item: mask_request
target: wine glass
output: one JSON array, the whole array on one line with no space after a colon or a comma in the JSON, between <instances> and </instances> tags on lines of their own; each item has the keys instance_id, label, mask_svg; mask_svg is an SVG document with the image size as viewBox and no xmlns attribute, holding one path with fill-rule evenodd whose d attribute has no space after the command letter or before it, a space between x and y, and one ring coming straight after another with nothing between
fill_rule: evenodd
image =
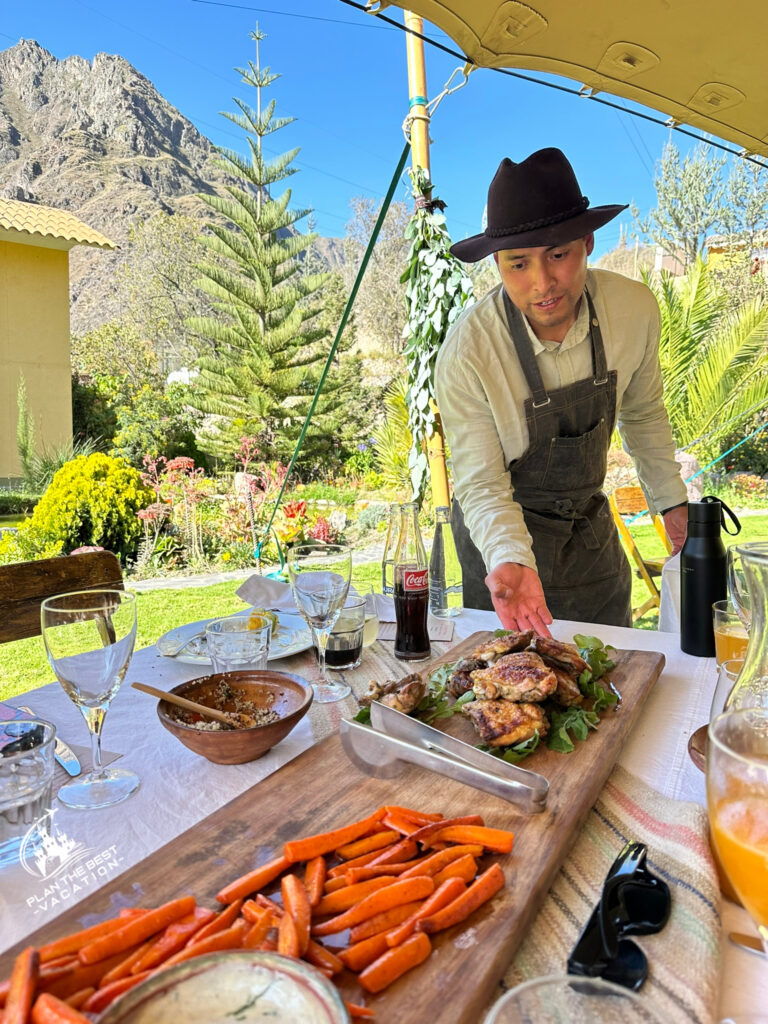
<instances>
[{"instance_id":1,"label":"wine glass","mask_svg":"<svg viewBox=\"0 0 768 1024\"><path fill-rule=\"evenodd\" d=\"M298 609L311 628L317 649L320 675L320 682L312 685L317 702L332 702L342 699L351 693L351 686L328 679L326 668L326 648L331 631L347 596L351 573L351 549L345 545L308 544L293 547L288 555L287 564L290 583Z\"/></svg>"},{"instance_id":2,"label":"wine glass","mask_svg":"<svg viewBox=\"0 0 768 1024\"><path fill-rule=\"evenodd\" d=\"M548 975L526 981L507 992L492 1008L483 1024L593 1024L598 1021L602 1024L661 1024L661 1017L646 997L600 978L589 978L567 975Z\"/></svg>"},{"instance_id":3,"label":"wine glass","mask_svg":"<svg viewBox=\"0 0 768 1024\"><path fill-rule=\"evenodd\" d=\"M87 809L109 806L127 798L139 786L139 777L133 772L125 769L103 768L101 757L101 736L105 715L122 682L132 655L136 636L136 600L134 595L120 590L104 589L67 593L46 599L41 606L42 634L49 662L62 688L83 714L91 736L92 756L92 771L65 784L58 792L59 799L68 807Z\"/></svg>"},{"instance_id":4,"label":"wine glass","mask_svg":"<svg viewBox=\"0 0 768 1024\"><path fill-rule=\"evenodd\" d=\"M768 708L744 708L719 714L709 725L707 757L707 801L711 834L719 862L740 900L756 925L765 949L768 954L768 887L764 884L768 873Z\"/></svg>"}]
</instances>

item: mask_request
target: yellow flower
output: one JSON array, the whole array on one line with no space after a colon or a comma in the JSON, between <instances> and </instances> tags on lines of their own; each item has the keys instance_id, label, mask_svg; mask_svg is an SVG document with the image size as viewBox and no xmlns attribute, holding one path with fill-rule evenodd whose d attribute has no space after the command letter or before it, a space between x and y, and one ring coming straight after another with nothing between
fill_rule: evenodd
<instances>
[{"instance_id":1,"label":"yellow flower","mask_svg":"<svg viewBox=\"0 0 768 1024\"><path fill-rule=\"evenodd\" d=\"M231 553L227 551L225 551L221 556L221 560L224 561L229 561L231 558Z\"/></svg>"}]
</instances>

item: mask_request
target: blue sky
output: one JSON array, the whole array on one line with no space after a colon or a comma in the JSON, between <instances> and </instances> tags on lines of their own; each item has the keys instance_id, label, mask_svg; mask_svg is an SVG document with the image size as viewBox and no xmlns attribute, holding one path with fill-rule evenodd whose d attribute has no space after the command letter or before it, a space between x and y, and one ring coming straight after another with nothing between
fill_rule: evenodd
<instances>
[{"instance_id":1,"label":"blue sky","mask_svg":"<svg viewBox=\"0 0 768 1024\"><path fill-rule=\"evenodd\" d=\"M408 95L404 34L336 0L265 0L206 2L196 0L132 0L124 5L108 0L26 0L26 4L7 4L0 25L0 49L13 45L20 38L34 39L60 59L75 53L90 60L98 52L119 53L154 83L158 90L216 144L241 149L239 130L219 115L233 109L232 96L254 101L254 91L242 83L233 68L254 58L254 45L247 36L256 24L269 36L262 45L262 61L282 76L271 89L279 115L296 117L295 123L276 134L266 146L275 154L299 146L298 173L290 180L294 206L312 207L320 235L341 237L350 218L350 198L359 195L382 199L404 143L401 125L407 113ZM448 229L455 240L479 231L488 184L502 156L520 160L538 148L553 145L565 150L592 205L635 202L643 213L654 205L653 170L670 131L581 98L481 69L473 72L466 87L442 100L431 123L432 177L438 194L447 204ZM460 61L428 46L426 56L429 99L439 94ZM617 245L621 226L632 232L630 211L597 232L596 256ZM427 24L426 33L452 46L451 41ZM693 143L675 134L675 143L685 153ZM397 198L408 199L405 183L398 188ZM385 13L400 20L400 12L391 6Z\"/></svg>"}]
</instances>

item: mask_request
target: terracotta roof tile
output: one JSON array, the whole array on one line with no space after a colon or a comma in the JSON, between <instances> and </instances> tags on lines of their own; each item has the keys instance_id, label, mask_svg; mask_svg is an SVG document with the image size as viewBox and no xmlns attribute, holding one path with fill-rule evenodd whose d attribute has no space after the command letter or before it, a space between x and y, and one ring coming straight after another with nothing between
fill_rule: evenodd
<instances>
[{"instance_id":1,"label":"terracotta roof tile","mask_svg":"<svg viewBox=\"0 0 768 1024\"><path fill-rule=\"evenodd\" d=\"M115 243L68 212L32 203L0 198L0 229L15 231L32 236L36 235L65 241L108 249L116 249Z\"/></svg>"}]
</instances>

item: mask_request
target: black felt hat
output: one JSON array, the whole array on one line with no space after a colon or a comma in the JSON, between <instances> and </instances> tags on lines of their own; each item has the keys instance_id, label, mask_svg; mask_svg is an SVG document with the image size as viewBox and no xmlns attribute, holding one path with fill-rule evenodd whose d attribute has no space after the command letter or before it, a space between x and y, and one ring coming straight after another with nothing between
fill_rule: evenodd
<instances>
[{"instance_id":1,"label":"black felt hat","mask_svg":"<svg viewBox=\"0 0 768 1024\"><path fill-rule=\"evenodd\" d=\"M589 208L589 200L583 196L572 167L562 151L556 148L547 148L535 152L518 164L506 157L499 166L488 191L487 226L483 232L454 244L449 251L464 262L475 262L499 250L559 245L584 236L602 226L626 209L628 205L614 205Z\"/></svg>"}]
</instances>

